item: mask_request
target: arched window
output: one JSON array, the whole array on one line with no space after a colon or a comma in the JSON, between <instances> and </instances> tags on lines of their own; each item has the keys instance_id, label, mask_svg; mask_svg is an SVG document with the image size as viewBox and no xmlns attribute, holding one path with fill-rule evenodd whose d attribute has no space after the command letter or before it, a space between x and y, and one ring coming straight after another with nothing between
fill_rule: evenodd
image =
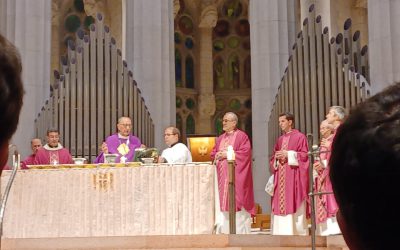
<instances>
[{"instance_id":1,"label":"arched window","mask_svg":"<svg viewBox=\"0 0 400 250\"><path fill-rule=\"evenodd\" d=\"M231 89L238 89L240 85L240 65L239 58L236 54L232 54L229 58L228 63L228 78L229 84Z\"/></svg>"},{"instance_id":2,"label":"arched window","mask_svg":"<svg viewBox=\"0 0 400 250\"><path fill-rule=\"evenodd\" d=\"M225 68L223 60L219 57L214 61L213 71L213 75L214 79L213 78L214 85L214 89L223 89L225 86L224 68Z\"/></svg>"},{"instance_id":3,"label":"arched window","mask_svg":"<svg viewBox=\"0 0 400 250\"><path fill-rule=\"evenodd\" d=\"M185 63L186 67L185 71L186 75L186 87L189 88L194 88L194 64L193 59L190 55L186 57Z\"/></svg>"},{"instance_id":4,"label":"arched window","mask_svg":"<svg viewBox=\"0 0 400 250\"><path fill-rule=\"evenodd\" d=\"M187 136L189 134L195 134L195 121L192 115L189 115L186 120L186 132Z\"/></svg>"},{"instance_id":5,"label":"arched window","mask_svg":"<svg viewBox=\"0 0 400 250\"><path fill-rule=\"evenodd\" d=\"M181 133L185 132L183 130L183 123L181 115L177 113L176 116L176 126L181 132Z\"/></svg>"},{"instance_id":6,"label":"arched window","mask_svg":"<svg viewBox=\"0 0 400 250\"><path fill-rule=\"evenodd\" d=\"M182 60L180 52L178 49L175 49L175 76L176 86L178 87L182 87Z\"/></svg>"}]
</instances>

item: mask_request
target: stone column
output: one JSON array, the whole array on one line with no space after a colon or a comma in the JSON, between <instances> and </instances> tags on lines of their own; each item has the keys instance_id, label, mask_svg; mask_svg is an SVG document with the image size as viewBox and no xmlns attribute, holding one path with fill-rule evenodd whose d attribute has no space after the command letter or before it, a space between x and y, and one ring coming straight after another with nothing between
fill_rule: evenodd
<instances>
[{"instance_id":1,"label":"stone column","mask_svg":"<svg viewBox=\"0 0 400 250\"><path fill-rule=\"evenodd\" d=\"M155 146L159 148L165 147L163 139L163 131L165 127L175 124L176 115L175 100L174 51L174 43L173 36L174 32L173 5L172 0L168 1L162 0L127 0L124 2L123 33L123 55L133 73L133 77L137 82L155 125Z\"/></svg>"},{"instance_id":2,"label":"stone column","mask_svg":"<svg viewBox=\"0 0 400 250\"><path fill-rule=\"evenodd\" d=\"M372 92L375 93L392 84L400 81L400 34L399 30L400 18L400 1L380 0L382 1L368 1L368 14L369 36L369 51L370 74Z\"/></svg>"},{"instance_id":3,"label":"stone column","mask_svg":"<svg viewBox=\"0 0 400 250\"><path fill-rule=\"evenodd\" d=\"M264 212L270 212L270 202L264 188L270 174L268 168L269 157L268 138L268 120L272 107L273 101L285 69L288 64L289 53L294 41L294 37L288 37L295 34L289 30L294 30L293 26L295 22L290 22L291 18L288 13L288 8L295 6L294 0L265 1L263 0L250 0L249 19L251 30L251 39L252 97L253 147L253 170L255 199L263 208Z\"/></svg>"},{"instance_id":4,"label":"stone column","mask_svg":"<svg viewBox=\"0 0 400 250\"><path fill-rule=\"evenodd\" d=\"M15 45L20 51L23 69L23 77L25 92L21 114L17 131L12 139L12 143L16 144L23 158L31 153L30 145L30 141L34 134L34 121L45 101L49 98L51 39L51 0L38 0L34 1L28 0L0 0L0 32Z\"/></svg>"},{"instance_id":5,"label":"stone column","mask_svg":"<svg viewBox=\"0 0 400 250\"><path fill-rule=\"evenodd\" d=\"M196 133L201 134L209 133L212 129L212 117L215 112L215 96L213 93L213 69L212 46L212 31L215 26L218 19L218 14L217 7L213 4L203 7L200 19L199 30L199 51L201 52L199 55L199 79L200 81L199 86L198 108L199 114L196 125Z\"/></svg>"}]
</instances>

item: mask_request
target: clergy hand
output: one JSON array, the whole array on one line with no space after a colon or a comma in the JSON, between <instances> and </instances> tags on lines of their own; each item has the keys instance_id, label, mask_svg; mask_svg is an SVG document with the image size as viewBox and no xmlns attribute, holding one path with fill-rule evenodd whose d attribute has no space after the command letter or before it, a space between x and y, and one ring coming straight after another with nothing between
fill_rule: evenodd
<instances>
[{"instance_id":1,"label":"clergy hand","mask_svg":"<svg viewBox=\"0 0 400 250\"><path fill-rule=\"evenodd\" d=\"M167 163L167 160L164 158L160 156L158 158L158 163Z\"/></svg>"},{"instance_id":2,"label":"clergy hand","mask_svg":"<svg viewBox=\"0 0 400 250\"><path fill-rule=\"evenodd\" d=\"M104 141L101 146L101 151L106 154L108 154L108 147L106 143Z\"/></svg>"},{"instance_id":3,"label":"clergy hand","mask_svg":"<svg viewBox=\"0 0 400 250\"><path fill-rule=\"evenodd\" d=\"M222 151L219 151L216 155L216 159L219 160L225 159L226 157L226 152Z\"/></svg>"},{"instance_id":4,"label":"clergy hand","mask_svg":"<svg viewBox=\"0 0 400 250\"><path fill-rule=\"evenodd\" d=\"M319 172L323 171L323 168L321 162L315 162L313 165L314 169Z\"/></svg>"},{"instance_id":5,"label":"clergy hand","mask_svg":"<svg viewBox=\"0 0 400 250\"><path fill-rule=\"evenodd\" d=\"M287 157L287 151L285 150L281 150L283 151L276 151L275 156L277 159L282 160L286 159Z\"/></svg>"},{"instance_id":6,"label":"clergy hand","mask_svg":"<svg viewBox=\"0 0 400 250\"><path fill-rule=\"evenodd\" d=\"M143 144L141 144L140 148L147 148L147 146Z\"/></svg>"}]
</instances>

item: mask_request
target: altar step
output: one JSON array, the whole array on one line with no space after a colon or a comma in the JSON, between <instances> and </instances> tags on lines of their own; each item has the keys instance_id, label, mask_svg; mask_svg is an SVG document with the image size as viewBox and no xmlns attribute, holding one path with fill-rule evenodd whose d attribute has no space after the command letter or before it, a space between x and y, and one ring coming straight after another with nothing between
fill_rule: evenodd
<instances>
[{"instance_id":1,"label":"altar step","mask_svg":"<svg viewBox=\"0 0 400 250\"><path fill-rule=\"evenodd\" d=\"M155 236L91 237L52 238L2 239L1 250L61 250L125 250L154 249L163 250L181 250L185 249L190 250L290 250L294 249L301 250L307 250L311 249L311 237L307 236L282 236L260 235L192 235L188 236ZM339 236L317 237L316 242L316 250L348 250L340 234Z\"/></svg>"}]
</instances>

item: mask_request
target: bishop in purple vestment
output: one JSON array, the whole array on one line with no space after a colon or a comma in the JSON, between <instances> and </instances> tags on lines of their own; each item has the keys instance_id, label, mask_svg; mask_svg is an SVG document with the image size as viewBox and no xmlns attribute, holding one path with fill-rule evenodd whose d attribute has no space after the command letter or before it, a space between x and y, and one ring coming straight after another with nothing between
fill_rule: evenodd
<instances>
[{"instance_id":1,"label":"bishop in purple vestment","mask_svg":"<svg viewBox=\"0 0 400 250\"><path fill-rule=\"evenodd\" d=\"M94 163L104 163L104 153L109 154L117 154L116 162L133 162L135 155L135 149L141 147L141 142L139 138L130 134L132 126L131 118L127 117L121 117L118 121L117 127L118 129L118 133L112 135L106 138L106 141L102 145L102 151L95 160Z\"/></svg>"}]
</instances>

